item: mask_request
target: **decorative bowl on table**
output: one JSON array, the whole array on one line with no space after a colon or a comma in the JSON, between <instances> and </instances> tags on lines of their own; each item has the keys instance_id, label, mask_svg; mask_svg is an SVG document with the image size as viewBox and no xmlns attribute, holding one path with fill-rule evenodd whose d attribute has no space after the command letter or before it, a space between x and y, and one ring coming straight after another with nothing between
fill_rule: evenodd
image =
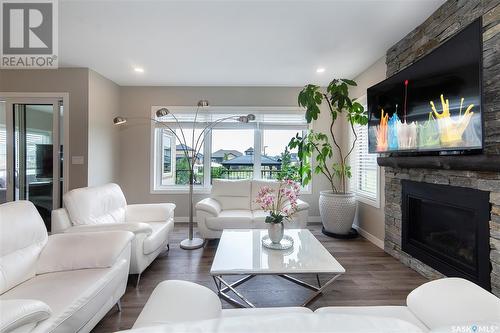
<instances>
[{"instance_id":1,"label":"decorative bowl on table","mask_svg":"<svg viewBox=\"0 0 500 333\"><path fill-rule=\"evenodd\" d=\"M285 234L279 243L275 243L270 239L269 235L265 235L262 239L262 245L267 248L275 250L286 250L292 248L294 243L293 238Z\"/></svg>"}]
</instances>

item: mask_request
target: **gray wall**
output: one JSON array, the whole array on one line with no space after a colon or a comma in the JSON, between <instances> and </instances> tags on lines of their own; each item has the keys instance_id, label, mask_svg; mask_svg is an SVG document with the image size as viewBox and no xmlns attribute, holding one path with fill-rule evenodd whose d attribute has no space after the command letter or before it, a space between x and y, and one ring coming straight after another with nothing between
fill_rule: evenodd
<instances>
[{"instance_id":1,"label":"gray wall","mask_svg":"<svg viewBox=\"0 0 500 333\"><path fill-rule=\"evenodd\" d=\"M92 70L89 70L89 98L88 121L88 186L98 185L110 182L118 182L119 168L119 145L120 147L119 129L113 125L112 120L119 113L120 97L120 87L112 81L104 77Z\"/></svg>"},{"instance_id":2,"label":"gray wall","mask_svg":"<svg viewBox=\"0 0 500 333\"><path fill-rule=\"evenodd\" d=\"M297 95L300 88L282 87L122 87L120 91L121 97L120 114L127 117L150 117L152 105L177 106L193 106L201 99L208 99L212 105L223 106L297 106ZM150 194L150 167L151 153L150 121L146 120L130 120L126 126L120 127L120 183L126 195L128 201L132 203L151 202L173 202L177 204L176 216L183 217L188 216L188 199L187 194ZM312 194L303 194L302 198L311 204L310 216L319 216L318 201L319 191L328 189L327 183L322 176L315 176L312 183ZM328 112L323 112L320 119L313 124L314 129L326 132L329 124L325 119L329 119ZM336 129L342 138L343 127L340 122ZM195 202L207 195L195 195Z\"/></svg>"},{"instance_id":3,"label":"gray wall","mask_svg":"<svg viewBox=\"0 0 500 333\"><path fill-rule=\"evenodd\" d=\"M53 125L53 110L51 106L43 106L43 108L38 108L26 107L29 115L26 120L27 124L27 128L50 132L52 133Z\"/></svg>"},{"instance_id":4,"label":"gray wall","mask_svg":"<svg viewBox=\"0 0 500 333\"><path fill-rule=\"evenodd\" d=\"M88 69L80 68L66 68L54 70L0 70L0 92L45 92L50 93L54 92L69 93L69 123L70 141L69 154L68 159L71 156L84 156L84 165L70 165L69 189L87 186L87 172L88 168L87 161L88 144L87 140L88 134L88 90L89 86L88 79Z\"/></svg>"},{"instance_id":5,"label":"gray wall","mask_svg":"<svg viewBox=\"0 0 500 333\"><path fill-rule=\"evenodd\" d=\"M66 160L71 162L71 156L84 156L84 165L69 164L69 189L93 185L97 185L113 181L118 181L119 157L119 141L118 130L112 126L112 118L119 112L119 86L95 72L86 68L63 68L55 70L0 70L0 92L46 93L69 93L69 108L65 109L65 116L69 117L69 148Z\"/></svg>"},{"instance_id":6,"label":"gray wall","mask_svg":"<svg viewBox=\"0 0 500 333\"><path fill-rule=\"evenodd\" d=\"M358 217L357 224L363 231L367 232L375 237L383 244L384 236L384 219L385 187L384 172L383 168L380 168L379 173L379 178L380 180L379 187L380 209L362 202L358 203ZM366 90L370 87L386 78L386 72L385 55L368 68L354 79L357 83L357 86L351 89L350 93L352 97L357 98L361 97L366 94Z\"/></svg>"},{"instance_id":7,"label":"gray wall","mask_svg":"<svg viewBox=\"0 0 500 333\"><path fill-rule=\"evenodd\" d=\"M54 92L69 93L69 121L70 143L68 161L73 156L84 156L84 165L70 165L69 189L93 185L97 185L112 181L118 182L123 188L129 202L175 202L178 206L175 214L182 217L187 216L187 194L150 194L150 124L148 120L135 120L120 128L112 126L112 118L116 115L149 118L152 105L181 106L194 106L199 99L207 98L213 106L297 106L296 98L300 88L296 87L120 87L111 81L88 69L78 68L63 68L56 70L0 70L0 91L11 92ZM311 204L310 216L317 221L319 216L318 201L319 191L328 190L327 181L320 175L315 175L311 185L312 194L303 194L303 198ZM313 129L328 133L329 113L324 109L319 119L313 123ZM344 136L345 124L340 120L334 128L340 138ZM197 194L195 201L206 196Z\"/></svg>"}]
</instances>

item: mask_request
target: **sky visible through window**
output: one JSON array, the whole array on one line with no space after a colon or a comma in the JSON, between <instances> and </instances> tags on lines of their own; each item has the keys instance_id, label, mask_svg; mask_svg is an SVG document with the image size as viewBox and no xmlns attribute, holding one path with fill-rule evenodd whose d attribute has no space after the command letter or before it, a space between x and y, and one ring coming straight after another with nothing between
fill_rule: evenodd
<instances>
[{"instance_id":1,"label":"sky visible through window","mask_svg":"<svg viewBox=\"0 0 500 333\"><path fill-rule=\"evenodd\" d=\"M215 152L221 149L226 150L236 150L243 154L249 148L254 146L254 129L245 129L241 130L233 129L215 129L212 134L212 152Z\"/></svg>"},{"instance_id":2,"label":"sky visible through window","mask_svg":"<svg viewBox=\"0 0 500 333\"><path fill-rule=\"evenodd\" d=\"M220 150L237 150L243 154L249 148L254 146L254 129L214 129L212 133L212 152ZM282 153L292 137L296 135L299 131L297 130L269 130L267 129L262 131L263 135L262 145L263 151L266 155L271 157L278 156ZM185 129L184 132L189 147L191 144L192 129ZM201 130L195 130L195 139L201 132ZM181 132L177 130L177 134L181 137ZM199 152L203 155L203 149ZM294 149L292 152L296 152Z\"/></svg>"},{"instance_id":3,"label":"sky visible through window","mask_svg":"<svg viewBox=\"0 0 500 333\"><path fill-rule=\"evenodd\" d=\"M296 130L263 130L263 152L268 156L278 156L282 154L289 142L291 138L295 136L299 132ZM295 149L290 152L296 152L296 149Z\"/></svg>"},{"instance_id":4,"label":"sky visible through window","mask_svg":"<svg viewBox=\"0 0 500 333\"><path fill-rule=\"evenodd\" d=\"M253 129L243 130L232 130L214 130L212 137L212 151L214 152L221 149L228 150L236 150L243 153L250 147L254 147L254 142ZM268 156L278 156L282 153L292 137L299 131L295 130L263 130L263 151Z\"/></svg>"}]
</instances>

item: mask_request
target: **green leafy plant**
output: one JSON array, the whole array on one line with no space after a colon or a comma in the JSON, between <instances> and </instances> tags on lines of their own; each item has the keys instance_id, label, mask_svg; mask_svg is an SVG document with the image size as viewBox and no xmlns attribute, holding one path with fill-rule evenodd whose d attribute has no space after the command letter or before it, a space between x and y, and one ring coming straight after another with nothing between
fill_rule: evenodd
<instances>
[{"instance_id":1,"label":"green leafy plant","mask_svg":"<svg viewBox=\"0 0 500 333\"><path fill-rule=\"evenodd\" d=\"M301 178L299 172L299 167L293 164L291 160L291 155L288 147L286 147L280 158L281 160L281 166L279 171L277 174L276 179L280 181L288 179L298 182L300 182Z\"/></svg>"},{"instance_id":2,"label":"green leafy plant","mask_svg":"<svg viewBox=\"0 0 500 333\"><path fill-rule=\"evenodd\" d=\"M189 184L190 167L190 163L186 157L182 157L176 161L176 185L185 185ZM203 173L201 169L195 170L193 168L193 184L200 184L203 178Z\"/></svg>"},{"instance_id":3,"label":"green leafy plant","mask_svg":"<svg viewBox=\"0 0 500 333\"><path fill-rule=\"evenodd\" d=\"M182 158L176 160L176 184L180 184L184 185L189 183L189 163L186 157L182 157Z\"/></svg>"},{"instance_id":4,"label":"green leafy plant","mask_svg":"<svg viewBox=\"0 0 500 333\"><path fill-rule=\"evenodd\" d=\"M219 166L215 167L211 167L211 177L215 179L218 178L216 179L224 178L224 174L226 173L226 168L225 168L222 166Z\"/></svg>"},{"instance_id":5,"label":"green leafy plant","mask_svg":"<svg viewBox=\"0 0 500 333\"><path fill-rule=\"evenodd\" d=\"M311 84L305 86L298 95L298 104L306 109L305 117L308 124L317 119L321 111L320 106L325 101L331 116L329 131L332 143L327 134L310 130L303 138L298 134L293 138L288 145L290 149L298 148L298 156L300 163L298 170L302 182L305 186L311 181L313 173L322 174L327 178L334 193L346 193L347 185L347 178L351 178L351 168L348 164L348 158L353 151L357 140L357 135L354 124L367 125L368 118L362 105L354 99L349 98L349 86L356 86L356 81L345 79L333 79L325 89ZM340 116L345 116L354 137L353 141L346 154L342 149L333 127ZM316 163L312 170L310 161L314 156ZM330 162L336 153L338 156L338 162ZM339 189L334 185L337 177L340 181Z\"/></svg>"}]
</instances>

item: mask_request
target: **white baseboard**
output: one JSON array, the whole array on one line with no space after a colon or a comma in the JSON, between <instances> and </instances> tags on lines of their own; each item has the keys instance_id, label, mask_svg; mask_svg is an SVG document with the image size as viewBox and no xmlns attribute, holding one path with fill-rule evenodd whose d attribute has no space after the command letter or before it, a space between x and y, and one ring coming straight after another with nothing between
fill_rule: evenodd
<instances>
[{"instance_id":1,"label":"white baseboard","mask_svg":"<svg viewBox=\"0 0 500 333\"><path fill-rule=\"evenodd\" d=\"M308 223L321 223L321 217L319 216L308 216Z\"/></svg>"},{"instance_id":2,"label":"white baseboard","mask_svg":"<svg viewBox=\"0 0 500 333\"><path fill-rule=\"evenodd\" d=\"M384 248L384 242L385 241L381 240L368 232L357 225L353 225L353 226L359 233L359 234L372 243L383 250Z\"/></svg>"}]
</instances>

